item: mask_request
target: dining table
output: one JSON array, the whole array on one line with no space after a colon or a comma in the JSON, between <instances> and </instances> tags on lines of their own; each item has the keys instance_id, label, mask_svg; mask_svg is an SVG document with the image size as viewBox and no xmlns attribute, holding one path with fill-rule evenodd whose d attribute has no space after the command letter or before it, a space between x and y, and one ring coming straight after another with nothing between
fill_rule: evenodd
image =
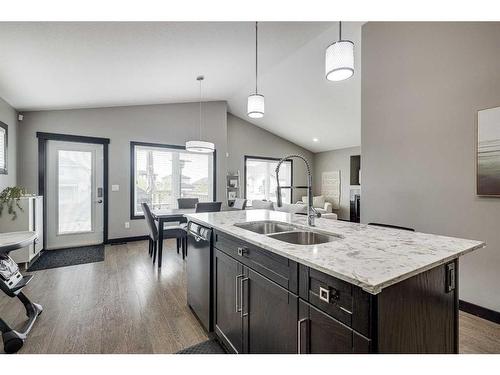
<instances>
[{"instance_id":1,"label":"dining table","mask_svg":"<svg viewBox=\"0 0 500 375\"><path fill-rule=\"evenodd\" d=\"M161 257L163 246L164 233L163 232L164 224L168 222L186 222L185 215L188 214L195 213L197 209L193 208L165 208L163 209L153 209L152 214L153 218L158 222L159 233L158 254L159 258L158 259L159 264L161 264ZM237 209L228 207L223 207L220 211L232 211Z\"/></svg>"}]
</instances>

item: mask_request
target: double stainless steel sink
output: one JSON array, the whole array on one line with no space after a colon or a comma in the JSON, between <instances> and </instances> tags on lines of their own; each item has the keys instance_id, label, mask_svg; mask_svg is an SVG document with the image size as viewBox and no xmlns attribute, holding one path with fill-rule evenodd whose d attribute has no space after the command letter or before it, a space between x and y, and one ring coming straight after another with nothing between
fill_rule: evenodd
<instances>
[{"instance_id":1,"label":"double stainless steel sink","mask_svg":"<svg viewBox=\"0 0 500 375\"><path fill-rule=\"evenodd\" d=\"M315 245L330 242L341 239L342 236L334 234L321 233L316 230L305 229L297 225L274 221L256 221L254 222L241 223L233 224L237 227L257 233L285 242L298 245Z\"/></svg>"}]
</instances>

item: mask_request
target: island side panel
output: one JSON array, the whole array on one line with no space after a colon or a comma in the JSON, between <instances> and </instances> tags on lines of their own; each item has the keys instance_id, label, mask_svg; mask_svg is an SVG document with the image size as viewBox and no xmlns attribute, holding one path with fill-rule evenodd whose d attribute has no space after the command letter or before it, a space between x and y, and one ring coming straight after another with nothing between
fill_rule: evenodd
<instances>
[{"instance_id":1,"label":"island side panel","mask_svg":"<svg viewBox=\"0 0 500 375\"><path fill-rule=\"evenodd\" d=\"M458 307L457 303L458 297L458 260L455 261L439 266L384 289L377 297L377 312L378 353L458 353ZM453 264L455 284L451 291L448 287L452 285L451 272L448 268L448 264Z\"/></svg>"}]
</instances>

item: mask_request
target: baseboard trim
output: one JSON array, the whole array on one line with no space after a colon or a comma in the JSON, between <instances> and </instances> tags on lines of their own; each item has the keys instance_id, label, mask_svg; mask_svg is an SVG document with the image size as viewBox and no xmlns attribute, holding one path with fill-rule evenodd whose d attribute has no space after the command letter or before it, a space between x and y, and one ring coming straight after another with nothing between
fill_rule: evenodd
<instances>
[{"instance_id":1,"label":"baseboard trim","mask_svg":"<svg viewBox=\"0 0 500 375\"><path fill-rule=\"evenodd\" d=\"M495 323L500 324L500 312L495 311L490 309L461 300L459 300L459 309L470 314L477 316L484 319Z\"/></svg>"},{"instance_id":2,"label":"baseboard trim","mask_svg":"<svg viewBox=\"0 0 500 375\"><path fill-rule=\"evenodd\" d=\"M106 243L107 244L113 245L114 244L122 244L124 243L138 241L146 240L150 237L147 235L143 235L141 236L137 236L125 237L109 239L108 240Z\"/></svg>"}]
</instances>

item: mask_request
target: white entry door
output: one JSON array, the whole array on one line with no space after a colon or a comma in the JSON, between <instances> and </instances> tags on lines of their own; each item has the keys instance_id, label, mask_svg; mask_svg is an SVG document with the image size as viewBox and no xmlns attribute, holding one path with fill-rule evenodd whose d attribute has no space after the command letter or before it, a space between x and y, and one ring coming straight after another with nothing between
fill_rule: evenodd
<instances>
[{"instance_id":1,"label":"white entry door","mask_svg":"<svg viewBox=\"0 0 500 375\"><path fill-rule=\"evenodd\" d=\"M98 244L103 243L103 209L104 205L103 182L103 145L49 140L47 144L46 177L47 231L46 250Z\"/></svg>"}]
</instances>

